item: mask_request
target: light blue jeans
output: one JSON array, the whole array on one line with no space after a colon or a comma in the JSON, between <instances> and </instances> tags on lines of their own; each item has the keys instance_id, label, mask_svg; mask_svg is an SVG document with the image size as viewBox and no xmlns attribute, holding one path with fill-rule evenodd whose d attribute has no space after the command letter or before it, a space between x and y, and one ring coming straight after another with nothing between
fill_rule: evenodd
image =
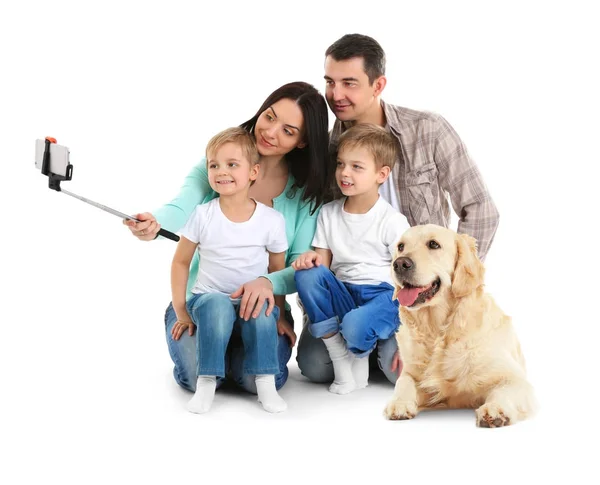
<instances>
[{"instance_id":1,"label":"light blue jeans","mask_svg":"<svg viewBox=\"0 0 600 485\"><path fill-rule=\"evenodd\" d=\"M256 393L254 374L274 374L277 389L281 388L287 380L288 374L287 363L292 355L289 338L277 334L276 323L279 309L276 307L269 317L265 317L266 304L257 319L251 319L247 322L237 316L239 303L234 303L225 295L212 293L208 294L195 295L187 302L188 312L194 322L198 322L195 335L190 337L186 331L176 342L171 335L171 331L176 321L176 316L171 303L167 309L165 315L165 325L166 337L170 355L175 365L173 372L176 382L185 389L195 391L197 375L218 375L218 387L223 383L226 377L230 378L239 386L251 393ZM286 318L293 325L292 317L286 311Z\"/></svg>"}]
</instances>

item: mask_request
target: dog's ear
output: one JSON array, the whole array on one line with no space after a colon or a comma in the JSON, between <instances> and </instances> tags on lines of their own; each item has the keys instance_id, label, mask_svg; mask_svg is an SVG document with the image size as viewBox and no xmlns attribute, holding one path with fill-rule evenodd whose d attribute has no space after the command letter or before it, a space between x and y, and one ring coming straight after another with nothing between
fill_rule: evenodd
<instances>
[{"instance_id":1,"label":"dog's ear","mask_svg":"<svg viewBox=\"0 0 600 485\"><path fill-rule=\"evenodd\" d=\"M476 240L472 237L466 234L458 234L456 239L457 243L457 257L452 282L451 290L455 298L460 298L469 294L483 284L484 274L484 267L477 255L477 249Z\"/></svg>"}]
</instances>

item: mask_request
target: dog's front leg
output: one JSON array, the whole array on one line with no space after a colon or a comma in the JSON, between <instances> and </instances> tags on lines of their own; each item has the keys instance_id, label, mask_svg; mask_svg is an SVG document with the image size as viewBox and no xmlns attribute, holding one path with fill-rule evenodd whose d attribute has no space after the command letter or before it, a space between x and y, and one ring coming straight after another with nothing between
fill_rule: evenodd
<instances>
[{"instance_id":1,"label":"dog's front leg","mask_svg":"<svg viewBox=\"0 0 600 485\"><path fill-rule=\"evenodd\" d=\"M418 414L417 393L417 388L414 379L404 371L396 382L394 393L384 412L386 418L393 420L404 420L413 418Z\"/></svg>"},{"instance_id":2,"label":"dog's front leg","mask_svg":"<svg viewBox=\"0 0 600 485\"><path fill-rule=\"evenodd\" d=\"M485 403L476 410L476 425L480 427L494 428L506 426L528 417L535 412L536 402L531 385L523 378L513 378L511 382L505 382L493 388L487 397Z\"/></svg>"}]
</instances>

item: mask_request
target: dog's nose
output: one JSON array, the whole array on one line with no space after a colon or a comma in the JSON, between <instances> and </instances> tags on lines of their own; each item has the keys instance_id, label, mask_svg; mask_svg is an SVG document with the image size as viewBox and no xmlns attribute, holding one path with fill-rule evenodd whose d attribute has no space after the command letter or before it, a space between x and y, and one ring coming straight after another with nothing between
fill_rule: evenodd
<instances>
[{"instance_id":1,"label":"dog's nose","mask_svg":"<svg viewBox=\"0 0 600 485\"><path fill-rule=\"evenodd\" d=\"M404 271L408 271L414 269L414 263L410 258L404 257L399 257L394 261L393 265L394 271L399 272Z\"/></svg>"}]
</instances>

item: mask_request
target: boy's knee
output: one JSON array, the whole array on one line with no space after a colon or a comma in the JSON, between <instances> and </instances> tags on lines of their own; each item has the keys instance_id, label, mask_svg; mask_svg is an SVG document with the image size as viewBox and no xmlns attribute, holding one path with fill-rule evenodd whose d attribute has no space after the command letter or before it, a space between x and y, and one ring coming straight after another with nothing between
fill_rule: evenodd
<instances>
[{"instance_id":1,"label":"boy's knee","mask_svg":"<svg viewBox=\"0 0 600 485\"><path fill-rule=\"evenodd\" d=\"M296 271L294 276L297 286L303 286L309 289L311 285L323 279L329 270L326 266L321 265L309 269Z\"/></svg>"},{"instance_id":2,"label":"boy's knee","mask_svg":"<svg viewBox=\"0 0 600 485\"><path fill-rule=\"evenodd\" d=\"M203 295L194 302L191 311L195 316L201 313L206 316L211 315L211 319L218 319L218 317L222 317L229 318L230 314L236 314L229 296L219 293L208 293Z\"/></svg>"},{"instance_id":3,"label":"boy's knee","mask_svg":"<svg viewBox=\"0 0 600 485\"><path fill-rule=\"evenodd\" d=\"M375 346L377 341L377 337L368 324L358 319L348 318L344 317L340 326L340 332L347 344L347 346L354 354L360 354L371 351Z\"/></svg>"},{"instance_id":4,"label":"boy's knee","mask_svg":"<svg viewBox=\"0 0 600 485\"><path fill-rule=\"evenodd\" d=\"M252 317L249 321L253 325L261 329L268 329L275 325L278 319L279 313L279 308L275 306L269 316L266 315L266 311L269 303L265 302L259 313L258 317L254 318Z\"/></svg>"}]
</instances>

